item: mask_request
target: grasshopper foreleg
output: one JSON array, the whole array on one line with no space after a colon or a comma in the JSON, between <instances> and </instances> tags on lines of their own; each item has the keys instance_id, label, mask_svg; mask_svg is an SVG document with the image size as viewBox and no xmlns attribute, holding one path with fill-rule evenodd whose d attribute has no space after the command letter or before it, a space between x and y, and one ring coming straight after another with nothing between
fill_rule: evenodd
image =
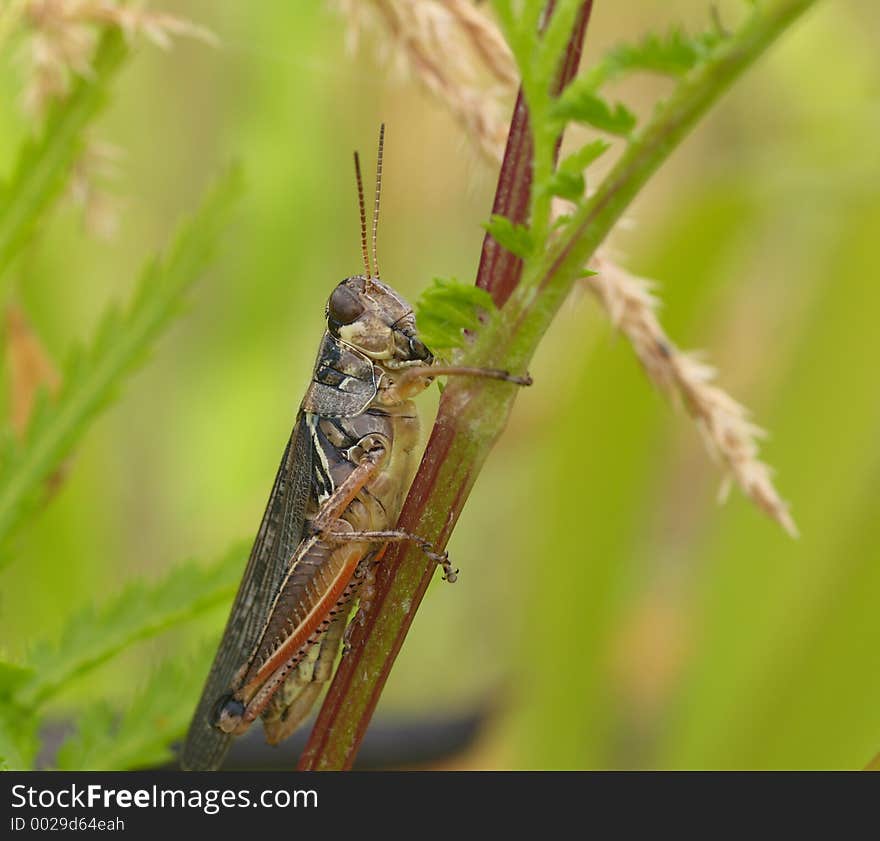
<instances>
[{"instance_id":1,"label":"grasshopper foreleg","mask_svg":"<svg viewBox=\"0 0 880 841\"><path fill-rule=\"evenodd\" d=\"M520 386L531 386L533 381L530 375L518 376L503 370L465 366L432 364L434 365L419 365L393 370L393 381L386 381L380 388L378 399L380 403L393 405L408 399L424 390L438 376L460 376L486 378L505 381Z\"/></svg>"},{"instance_id":2,"label":"grasshopper foreleg","mask_svg":"<svg viewBox=\"0 0 880 841\"><path fill-rule=\"evenodd\" d=\"M527 373L521 376L514 375L507 371L501 369L483 368L468 366L434 364L430 366L418 366L407 369L402 379L406 380L423 376L464 376L497 379L521 386L531 386L533 382L532 377Z\"/></svg>"}]
</instances>

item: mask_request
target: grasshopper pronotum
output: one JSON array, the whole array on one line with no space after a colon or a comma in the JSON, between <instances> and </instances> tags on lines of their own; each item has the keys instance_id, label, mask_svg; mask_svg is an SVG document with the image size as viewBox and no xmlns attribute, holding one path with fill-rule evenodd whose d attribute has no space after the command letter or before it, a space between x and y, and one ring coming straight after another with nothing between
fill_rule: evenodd
<instances>
[{"instance_id":1,"label":"grasshopper pronotum","mask_svg":"<svg viewBox=\"0 0 880 841\"><path fill-rule=\"evenodd\" d=\"M327 328L320 347L312 379L301 405L217 653L187 735L180 764L190 770L219 768L233 736L243 733L257 717L261 717L268 742L276 744L291 734L307 715L332 671L354 600L359 600L358 618L369 608L374 570L389 542L414 541L443 568L445 580L454 581L457 574L445 554L436 553L428 541L395 528L412 470L420 423L411 398L427 388L437 375L487 376L526 386L531 380L496 370L439 365L418 336L412 307L380 279L376 248L384 127L380 131L372 236L372 265L368 254L366 216L358 155L355 159L365 274L346 278L334 288L326 308Z\"/></svg>"}]
</instances>

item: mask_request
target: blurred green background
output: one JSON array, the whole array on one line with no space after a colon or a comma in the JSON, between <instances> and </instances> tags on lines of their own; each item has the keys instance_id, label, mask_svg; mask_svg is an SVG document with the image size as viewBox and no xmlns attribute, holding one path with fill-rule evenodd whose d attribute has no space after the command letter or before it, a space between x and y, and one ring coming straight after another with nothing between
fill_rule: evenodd
<instances>
[{"instance_id":1,"label":"blurred green background","mask_svg":"<svg viewBox=\"0 0 880 841\"><path fill-rule=\"evenodd\" d=\"M561 313L531 369L536 385L520 396L509 429L488 462L449 547L462 575L456 587L432 585L380 703L381 715L437 715L492 704L496 711L475 745L448 767L515 768L861 768L880 747L880 392L877 385L880 235L880 61L876 48L880 8L870 0L820 3L725 99L645 190L611 244L624 266L659 281L664 326L680 347L705 349L723 384L772 433L762 448L803 535L793 541L736 491L723 507L714 502L721 477L690 419L658 396L589 293L576 294ZM346 49L346 21L331 4L226 4L168 1L161 7L206 25L220 37L219 49L183 39L167 53L141 42L95 132L124 150L112 188L121 200L120 230L109 242L84 236L81 214L68 204L57 210L17 267L13 290L55 360L92 332L107 302L128 298L144 258L160 246L217 172L232 158L244 164L247 193L215 265L191 297L191 308L77 449L62 491L16 540L16 561L0 575L0 634L6 657L21 657L32 640L59 634L67 617L89 600L99 604L132 578L153 578L188 557L210 560L255 531L321 336L323 303L336 281L360 270L352 148L371 162L378 124L388 130L380 247L383 276L412 301L435 275L472 280L497 177L444 108L383 56L380 42ZM58 717L99 692L123 706L150 667L167 653L195 651L220 630L224 609L116 659L58 701ZM706 0L596 1L584 62L616 43L682 22L695 31L708 17ZM8 53L0 67L0 172L7 172L27 127L19 108L20 72ZM665 85L637 78L616 90L646 111ZM426 430L437 398L422 401ZM734 19L741 3L717 4Z\"/></svg>"}]
</instances>

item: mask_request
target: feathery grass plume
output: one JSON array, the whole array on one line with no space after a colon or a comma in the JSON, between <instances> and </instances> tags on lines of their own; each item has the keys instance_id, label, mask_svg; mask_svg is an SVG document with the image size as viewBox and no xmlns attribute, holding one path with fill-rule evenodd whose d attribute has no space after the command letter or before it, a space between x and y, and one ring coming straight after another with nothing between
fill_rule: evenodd
<instances>
[{"instance_id":1,"label":"feathery grass plume","mask_svg":"<svg viewBox=\"0 0 880 841\"><path fill-rule=\"evenodd\" d=\"M462 0L336 0L349 23L352 43L356 43L359 30L369 26L383 30L391 37L395 50L394 57L418 79L428 91L446 105L490 160L499 160L503 152L507 131L504 102L515 90L517 79L516 67L506 43L490 19Z\"/></svg>"},{"instance_id":2,"label":"feathery grass plume","mask_svg":"<svg viewBox=\"0 0 880 841\"><path fill-rule=\"evenodd\" d=\"M19 152L12 174L8 181L0 186L0 278L25 245L51 204L65 188L71 171L83 148L85 130L106 103L110 82L128 54L123 38L115 28L103 34L92 62L92 77L77 79L67 99L53 102L48 110L44 126L40 134L25 141Z\"/></svg>"},{"instance_id":3,"label":"feathery grass plume","mask_svg":"<svg viewBox=\"0 0 880 841\"><path fill-rule=\"evenodd\" d=\"M20 444L8 439L0 453L0 546L39 505L45 481L58 467L89 426L89 421L110 402L131 373L145 358L158 338L180 313L189 290L202 273L219 241L241 187L240 173L234 168L223 177L194 217L182 228L165 255L150 260L144 270L134 299L126 311L114 305L108 309L89 347L73 353L62 373L63 386L55 401L41 400L35 408L24 439ZM0 555L0 568L9 560L8 555Z\"/></svg>"},{"instance_id":4,"label":"feathery grass plume","mask_svg":"<svg viewBox=\"0 0 880 841\"><path fill-rule=\"evenodd\" d=\"M494 23L477 9L470 0L440 0L467 35L486 66L500 83L513 89L518 83L518 76L515 63L507 45Z\"/></svg>"},{"instance_id":5,"label":"feathery grass plume","mask_svg":"<svg viewBox=\"0 0 880 841\"><path fill-rule=\"evenodd\" d=\"M658 300L653 293L651 281L632 275L602 255L593 261L599 273L585 280L602 301L614 324L629 340L647 375L665 395L679 399L696 422L710 454L722 463L729 475L721 489L724 497L732 477L749 498L794 537L799 533L785 503L774 488L770 467L759 459L757 441L766 433L749 420L748 410L713 383L717 372L696 355L679 351L664 332L657 316Z\"/></svg>"},{"instance_id":6,"label":"feathery grass plume","mask_svg":"<svg viewBox=\"0 0 880 841\"><path fill-rule=\"evenodd\" d=\"M86 141L83 152L73 167L67 193L75 205L82 210L85 229L96 238L110 239L117 233L119 222L118 210L119 198L103 186L116 176L118 169L117 164L124 152L118 147L98 140Z\"/></svg>"},{"instance_id":7,"label":"feathery grass plume","mask_svg":"<svg viewBox=\"0 0 880 841\"><path fill-rule=\"evenodd\" d=\"M0 29L0 40L7 29L17 26L24 35L20 56L26 70L22 105L37 129L45 122L44 134L53 133L51 111L78 90L102 79L102 61L100 47L112 30L119 30L128 42L140 34L164 50L171 47L171 36L189 36L213 45L218 43L216 37L206 28L172 15L121 4L118 0L24 0L6 10ZM89 142L75 167L69 193L84 210L86 229L97 236L109 239L118 227L115 201L100 183L110 161L117 157L105 143ZM71 159L81 152L80 138L68 148Z\"/></svg>"},{"instance_id":8,"label":"feathery grass plume","mask_svg":"<svg viewBox=\"0 0 880 841\"><path fill-rule=\"evenodd\" d=\"M116 0L28 0L18 8L26 36L23 58L26 68L26 85L24 95L24 105L27 112L36 117L43 116L48 103L67 96L74 76L89 78L93 72L92 61L100 31L108 26L119 27L128 39L141 34L162 49L170 48L172 36L189 36L214 45L217 37L204 27L169 14L122 4Z\"/></svg>"}]
</instances>

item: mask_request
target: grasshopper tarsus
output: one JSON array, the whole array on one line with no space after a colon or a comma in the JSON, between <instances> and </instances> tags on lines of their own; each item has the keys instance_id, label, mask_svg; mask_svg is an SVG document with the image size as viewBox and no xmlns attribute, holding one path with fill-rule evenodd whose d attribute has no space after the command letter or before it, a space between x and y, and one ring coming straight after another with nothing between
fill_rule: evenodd
<instances>
[{"instance_id":1,"label":"grasshopper tarsus","mask_svg":"<svg viewBox=\"0 0 880 841\"><path fill-rule=\"evenodd\" d=\"M457 568L452 568L451 564L448 561L442 564L444 572L443 571L442 580L451 584L457 582L460 570Z\"/></svg>"},{"instance_id":2,"label":"grasshopper tarsus","mask_svg":"<svg viewBox=\"0 0 880 841\"><path fill-rule=\"evenodd\" d=\"M534 381L530 374L527 372L523 375L516 375L504 370L498 370L497 374L498 374L497 378L515 385L523 387L528 387L533 385Z\"/></svg>"},{"instance_id":3,"label":"grasshopper tarsus","mask_svg":"<svg viewBox=\"0 0 880 841\"><path fill-rule=\"evenodd\" d=\"M366 621L366 611L362 608L358 608L354 616L346 627L343 635L342 654L343 657L347 655L351 649L351 639L356 625L363 626Z\"/></svg>"}]
</instances>

